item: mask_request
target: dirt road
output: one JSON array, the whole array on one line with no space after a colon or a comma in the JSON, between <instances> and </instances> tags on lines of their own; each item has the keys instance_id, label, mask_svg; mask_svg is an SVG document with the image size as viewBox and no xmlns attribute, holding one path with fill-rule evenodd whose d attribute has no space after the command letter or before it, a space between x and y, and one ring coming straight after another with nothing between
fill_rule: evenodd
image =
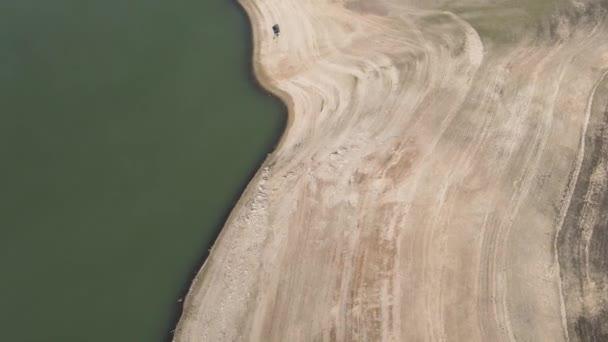
<instances>
[{"instance_id":1,"label":"dirt road","mask_svg":"<svg viewBox=\"0 0 608 342\"><path fill-rule=\"evenodd\" d=\"M193 284L174 341L608 341L608 1L529 0L488 1L352 0L242 0L254 28L254 65L260 81L290 105L290 125L278 149L266 161L232 213L210 257ZM272 25L280 24L280 36L273 38Z\"/></svg>"}]
</instances>

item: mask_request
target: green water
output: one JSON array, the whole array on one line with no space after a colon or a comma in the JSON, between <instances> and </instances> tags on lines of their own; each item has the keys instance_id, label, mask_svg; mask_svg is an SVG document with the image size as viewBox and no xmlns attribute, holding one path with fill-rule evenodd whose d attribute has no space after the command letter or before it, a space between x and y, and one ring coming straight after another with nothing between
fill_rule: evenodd
<instances>
[{"instance_id":1,"label":"green water","mask_svg":"<svg viewBox=\"0 0 608 342\"><path fill-rule=\"evenodd\" d=\"M246 182L273 145L283 125L283 105L260 91L251 80L249 67L250 49L248 21L240 9L230 0L193 0L171 1L149 0L4 0L0 6L0 341L20 342L25 341L161 341L167 338L179 308L176 302L205 255L205 251Z\"/></svg>"}]
</instances>

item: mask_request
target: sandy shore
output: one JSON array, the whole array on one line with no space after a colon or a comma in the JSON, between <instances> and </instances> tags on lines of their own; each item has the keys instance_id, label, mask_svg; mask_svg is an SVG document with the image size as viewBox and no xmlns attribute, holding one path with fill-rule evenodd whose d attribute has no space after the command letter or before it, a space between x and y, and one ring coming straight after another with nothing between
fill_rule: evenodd
<instances>
[{"instance_id":1,"label":"sandy shore","mask_svg":"<svg viewBox=\"0 0 608 342\"><path fill-rule=\"evenodd\" d=\"M290 125L280 144L249 185L228 220L210 256L190 290L174 341L576 341L608 338L608 131L608 27L605 1L515 1L301 0L240 0L253 23L255 72L262 84L290 105ZM279 23L281 34L274 40L271 27Z\"/></svg>"}]
</instances>

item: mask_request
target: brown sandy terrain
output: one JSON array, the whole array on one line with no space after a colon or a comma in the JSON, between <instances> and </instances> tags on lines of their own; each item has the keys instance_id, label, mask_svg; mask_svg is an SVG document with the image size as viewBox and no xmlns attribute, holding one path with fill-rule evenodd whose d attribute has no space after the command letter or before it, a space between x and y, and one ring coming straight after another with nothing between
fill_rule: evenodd
<instances>
[{"instance_id":1,"label":"brown sandy terrain","mask_svg":"<svg viewBox=\"0 0 608 342\"><path fill-rule=\"evenodd\" d=\"M174 341L608 341L608 28L608 1L532 0L454 0L241 0L253 23L256 72L262 83L290 105L290 125L278 149L271 154L240 200L189 293ZM280 23L281 35L273 40L271 26Z\"/></svg>"}]
</instances>

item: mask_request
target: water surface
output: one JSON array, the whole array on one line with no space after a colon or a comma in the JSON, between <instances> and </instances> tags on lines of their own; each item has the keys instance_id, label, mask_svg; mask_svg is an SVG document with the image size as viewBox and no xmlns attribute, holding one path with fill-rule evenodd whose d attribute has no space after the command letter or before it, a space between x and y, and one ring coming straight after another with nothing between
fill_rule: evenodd
<instances>
[{"instance_id":1,"label":"water surface","mask_svg":"<svg viewBox=\"0 0 608 342\"><path fill-rule=\"evenodd\" d=\"M0 2L0 256L0 328L2 341L159 341L165 339L176 318L176 302L204 256L204 252L253 171L273 145L283 125L283 107L277 100L262 93L251 81L249 29L244 14L231 0L185 0L181 1L135 0L92 1L88 0L9 0Z\"/></svg>"}]
</instances>

